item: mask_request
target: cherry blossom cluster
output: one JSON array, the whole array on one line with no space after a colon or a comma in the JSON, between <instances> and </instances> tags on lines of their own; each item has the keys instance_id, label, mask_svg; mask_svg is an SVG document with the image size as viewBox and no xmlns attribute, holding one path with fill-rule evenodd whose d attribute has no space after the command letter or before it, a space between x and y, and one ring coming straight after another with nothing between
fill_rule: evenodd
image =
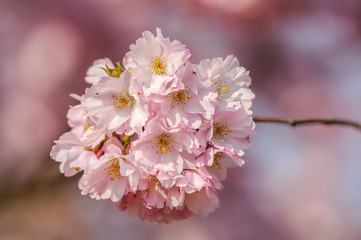
<instances>
[{"instance_id":1,"label":"cherry blossom cluster","mask_svg":"<svg viewBox=\"0 0 361 240\"><path fill-rule=\"evenodd\" d=\"M82 172L79 187L83 195L89 194L91 198L110 200L121 210L147 221L169 222L200 214L204 216L213 211L220 204L216 193L223 188L221 182L225 179L228 168L244 165L244 151L250 146L249 136L254 133L255 126L250 108L254 95L250 89L251 80L247 71L242 67L234 56L202 60L198 65L189 63L190 51L177 40L171 41L163 36L159 28L156 36L147 30L135 43L130 45L130 50L123 59L123 67L118 61L115 65L107 58L98 60L88 69L85 81L91 85L82 96L71 94L81 103L70 107L67 116L71 130L63 134L53 147L50 154L55 161L60 162L60 171L69 177Z\"/></svg>"}]
</instances>

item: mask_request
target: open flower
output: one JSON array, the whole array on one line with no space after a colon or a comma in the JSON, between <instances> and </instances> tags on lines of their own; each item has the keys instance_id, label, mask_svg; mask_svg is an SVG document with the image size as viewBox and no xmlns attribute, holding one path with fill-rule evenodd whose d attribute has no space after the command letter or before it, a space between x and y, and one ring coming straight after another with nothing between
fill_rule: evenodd
<instances>
[{"instance_id":1,"label":"open flower","mask_svg":"<svg viewBox=\"0 0 361 240\"><path fill-rule=\"evenodd\" d=\"M200 166L207 166L207 171L214 176L214 178L220 180L218 181L222 181L225 180L227 173L227 169L230 168L238 167L242 166L245 162L240 156L227 150L221 150L213 147L209 147L206 152L198 157L197 162L198 160L197 165Z\"/></svg>"},{"instance_id":2,"label":"open flower","mask_svg":"<svg viewBox=\"0 0 361 240\"><path fill-rule=\"evenodd\" d=\"M140 192L136 194L130 193L122 198L121 201L117 202L116 204L121 211L127 212L132 216L136 216L145 221L155 221L159 222L168 223L172 221L181 220L190 217L194 215L184 204L180 206L175 208L171 208L163 205L161 208L152 207L148 206L143 197L148 192ZM164 196L167 197L167 195Z\"/></svg>"},{"instance_id":3,"label":"open flower","mask_svg":"<svg viewBox=\"0 0 361 240\"><path fill-rule=\"evenodd\" d=\"M119 79L110 77L102 78L102 80L95 84L90 89L91 95L86 100L85 105L90 116L93 121L96 122L97 127L104 130L105 132L110 133L114 131L121 134L131 135L136 132L140 134L141 130L148 118L147 103L137 92L134 87L131 76L129 72L125 72L120 75Z\"/></svg>"},{"instance_id":4,"label":"open flower","mask_svg":"<svg viewBox=\"0 0 361 240\"><path fill-rule=\"evenodd\" d=\"M177 40L171 41L167 38L164 38L159 28L157 28L157 36L155 37L151 32L147 31L143 32L143 37L138 39L135 44L130 45L130 51L126 55L124 62L125 67L133 72L135 77L135 83L138 89L148 96L154 93L162 94L173 81L177 81L176 70L189 59L190 53L188 49Z\"/></svg>"},{"instance_id":5,"label":"open flower","mask_svg":"<svg viewBox=\"0 0 361 240\"><path fill-rule=\"evenodd\" d=\"M224 111L220 110L216 111L216 112L211 125L209 129L208 128L207 138L212 145L222 150L227 150L236 154L239 156L244 156L244 150L250 148L249 137L254 131L255 125L252 119L248 114L245 108L241 107L241 108L231 111Z\"/></svg>"},{"instance_id":6,"label":"open flower","mask_svg":"<svg viewBox=\"0 0 361 240\"><path fill-rule=\"evenodd\" d=\"M92 84L99 82L102 77L106 77L108 76L117 78L123 71L122 67L121 67L119 62L116 63L118 67L115 67L111 60L107 58L103 58L105 59L99 59L93 62L93 65L88 68L85 79L86 82Z\"/></svg>"},{"instance_id":7,"label":"open flower","mask_svg":"<svg viewBox=\"0 0 361 240\"><path fill-rule=\"evenodd\" d=\"M107 147L106 152L98 161L94 161L90 163L88 168L85 172L80 181L79 186L82 191L83 196L84 195L89 193L92 198L101 199L109 199L115 202L119 201L124 195L131 191L135 191L138 185L139 173L135 165L133 155L122 155L121 144L119 147L112 144Z\"/></svg>"},{"instance_id":8,"label":"open flower","mask_svg":"<svg viewBox=\"0 0 361 240\"><path fill-rule=\"evenodd\" d=\"M168 222L183 219L198 214L205 216L207 215L220 205L215 189L211 180L212 176L207 173L195 170L187 170L182 173L182 179L170 187L165 187L158 178L150 176L148 189L139 191L134 194L129 194L116 204L123 211L125 211L134 216L138 216L143 220L163 222L167 223Z\"/></svg>"},{"instance_id":9,"label":"open flower","mask_svg":"<svg viewBox=\"0 0 361 240\"><path fill-rule=\"evenodd\" d=\"M134 141L131 147L131 153L134 153L136 157L136 161L138 161L150 168L154 168L158 165L162 165L167 168L168 171L175 171L180 174L182 172L184 160L182 156L184 152L188 153L199 154L198 148L199 144L193 133L181 128L170 128L166 126L165 120L159 117L155 117L146 124L144 132L140 136L138 140Z\"/></svg>"},{"instance_id":10,"label":"open flower","mask_svg":"<svg viewBox=\"0 0 361 240\"><path fill-rule=\"evenodd\" d=\"M85 106L85 101L88 96L89 90L87 87L85 94L81 96L74 94L69 94L73 98L80 101L80 104L74 106L70 106L70 108L67 113L68 125L73 128L72 131L84 144L89 145L93 147L97 144L103 139L104 139L105 135L101 129L97 128L96 123L91 119Z\"/></svg>"},{"instance_id":11,"label":"open flower","mask_svg":"<svg viewBox=\"0 0 361 240\"><path fill-rule=\"evenodd\" d=\"M72 176L80 171L85 169L89 161L92 161L97 159L96 153L86 150L87 146L94 147L99 144L102 139L99 135L94 135L88 134L84 138L84 130L81 128L73 128L72 131L64 133L59 139L55 141L55 145L51 148L50 156L56 161L61 163L59 168L61 172L65 174L65 176Z\"/></svg>"},{"instance_id":12,"label":"open flower","mask_svg":"<svg viewBox=\"0 0 361 240\"><path fill-rule=\"evenodd\" d=\"M154 102L159 102L160 106L157 114L167 120L168 124L173 127L184 126L190 129L198 129L204 120L209 120L216 110L214 106L217 95L209 87L208 89L200 83L193 71L191 63L187 62L185 66L181 66L178 71L179 78L182 83L179 88L164 96L160 95L154 97Z\"/></svg>"},{"instance_id":13,"label":"open flower","mask_svg":"<svg viewBox=\"0 0 361 240\"><path fill-rule=\"evenodd\" d=\"M245 70L245 68L239 66L239 63L236 57L229 55L223 60L222 58L218 58L202 60L198 65L194 65L195 72L200 79L206 86L213 85L218 94L218 100L221 108L223 109L233 107L235 104L242 103L248 110L251 106L251 101L254 97L254 95L250 88L251 80L249 76L249 72Z\"/></svg>"}]
</instances>

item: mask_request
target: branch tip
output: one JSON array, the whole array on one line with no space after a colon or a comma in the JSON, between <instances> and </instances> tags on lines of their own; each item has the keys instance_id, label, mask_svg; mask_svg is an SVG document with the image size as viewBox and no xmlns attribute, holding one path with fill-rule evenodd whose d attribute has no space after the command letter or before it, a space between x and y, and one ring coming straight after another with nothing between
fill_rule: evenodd
<instances>
[{"instance_id":1,"label":"branch tip","mask_svg":"<svg viewBox=\"0 0 361 240\"><path fill-rule=\"evenodd\" d=\"M253 120L256 122L267 122L280 123L287 124L294 127L300 125L313 124L334 125L340 125L354 127L358 129L359 130L361 130L361 123L351 121L332 118L309 119L295 119L289 118L291 119L274 118L254 117L253 116Z\"/></svg>"}]
</instances>

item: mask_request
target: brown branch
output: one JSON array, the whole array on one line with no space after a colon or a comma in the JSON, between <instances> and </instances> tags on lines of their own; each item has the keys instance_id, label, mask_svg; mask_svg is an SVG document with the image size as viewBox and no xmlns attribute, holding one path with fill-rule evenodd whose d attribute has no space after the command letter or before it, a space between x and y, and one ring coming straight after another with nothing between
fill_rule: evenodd
<instances>
[{"instance_id":1,"label":"brown branch","mask_svg":"<svg viewBox=\"0 0 361 240\"><path fill-rule=\"evenodd\" d=\"M313 124L334 125L340 125L354 127L358 129L359 130L361 130L361 123L356 122L352 121L338 119L330 118L325 118L305 119L286 119L278 118L258 117L253 117L254 122L261 122L280 123L287 124L291 126L304 125L309 124Z\"/></svg>"}]
</instances>

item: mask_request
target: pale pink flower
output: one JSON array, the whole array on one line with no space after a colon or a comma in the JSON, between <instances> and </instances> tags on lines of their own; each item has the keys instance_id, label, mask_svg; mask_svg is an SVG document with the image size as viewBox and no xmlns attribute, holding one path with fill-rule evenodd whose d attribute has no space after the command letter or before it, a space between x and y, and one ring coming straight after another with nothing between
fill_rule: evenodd
<instances>
[{"instance_id":1,"label":"pale pink flower","mask_svg":"<svg viewBox=\"0 0 361 240\"><path fill-rule=\"evenodd\" d=\"M147 31L143 32L143 37L139 38L136 43L130 45L130 51L126 55L124 62L125 67L133 72L135 77L135 83L138 89L148 96L153 93L162 94L172 83L172 81L177 81L176 70L189 59L190 53L188 49L177 40L171 41L167 38L164 38L159 28L156 29L157 36L154 36L151 32Z\"/></svg>"},{"instance_id":2,"label":"pale pink flower","mask_svg":"<svg viewBox=\"0 0 361 240\"><path fill-rule=\"evenodd\" d=\"M153 182L159 182L164 188L168 189L172 187L173 186L186 186L184 185L188 183L188 180L182 175L178 171L172 170L170 170L169 166L165 164L157 164L150 168L146 166L145 166L143 171L150 176L152 176ZM186 157L187 157L192 154L187 154L183 153L182 156L184 161L187 161ZM192 156L193 159L195 159L195 156ZM186 167L185 166L183 162L183 167Z\"/></svg>"},{"instance_id":3,"label":"pale pink flower","mask_svg":"<svg viewBox=\"0 0 361 240\"><path fill-rule=\"evenodd\" d=\"M204 120L209 120L215 111L214 103L217 96L216 92L212 92L212 89L204 87L197 78L196 74L193 71L191 63L187 62L185 66L180 66L178 70L178 75L181 83L179 88L164 96L160 95L154 96L155 102L159 102L160 106L157 115L161 116L166 119L168 124L173 127L183 125L190 129L198 129Z\"/></svg>"},{"instance_id":4,"label":"pale pink flower","mask_svg":"<svg viewBox=\"0 0 361 240\"><path fill-rule=\"evenodd\" d=\"M114 65L110 59L106 58L102 59L99 59L94 61L92 66L89 67L86 73L85 81L90 84L94 84L100 81L101 78L104 77L109 76L105 70L106 68L107 70L107 66L112 69L116 68L114 66Z\"/></svg>"},{"instance_id":5,"label":"pale pink flower","mask_svg":"<svg viewBox=\"0 0 361 240\"><path fill-rule=\"evenodd\" d=\"M213 146L222 150L227 150L236 154L239 156L244 156L244 151L250 147L249 136L254 133L255 124L251 117L243 106L241 108L234 110L225 111L219 110L215 113L213 120L209 129L207 133L207 138Z\"/></svg>"},{"instance_id":6,"label":"pale pink flower","mask_svg":"<svg viewBox=\"0 0 361 240\"><path fill-rule=\"evenodd\" d=\"M162 185L157 182L157 180L153 180L150 184L150 185L146 192L145 190L143 193L143 198L144 200L146 205L150 207L157 208L161 209L165 207L165 204L167 200L167 189L165 189Z\"/></svg>"},{"instance_id":7,"label":"pale pink flower","mask_svg":"<svg viewBox=\"0 0 361 240\"><path fill-rule=\"evenodd\" d=\"M96 122L97 127L104 130L106 133L110 133L114 131L120 134L124 134L131 135L136 132L139 133L146 122L149 114L147 111L147 102L137 92L134 87L130 73L126 71L120 75L119 80L118 78L104 77L90 88L91 95L86 100L85 105L92 120Z\"/></svg>"},{"instance_id":8,"label":"pale pink flower","mask_svg":"<svg viewBox=\"0 0 361 240\"><path fill-rule=\"evenodd\" d=\"M87 93L90 91L87 87L85 95L81 96L75 94L71 94L70 96L80 101L81 103L75 106L71 106L67 113L68 125L73 128L79 128L84 130L82 131L77 129L76 133L81 140L81 141L89 143L90 140L86 139L93 139L96 143L100 143L97 139L102 139L106 136L101 129L97 128L96 124L90 117L88 113L87 109L84 104L87 97Z\"/></svg>"},{"instance_id":9,"label":"pale pink flower","mask_svg":"<svg viewBox=\"0 0 361 240\"><path fill-rule=\"evenodd\" d=\"M183 190L187 193L190 194L199 192L202 189L207 186L208 187L214 188L215 186L211 176L205 169L205 168L200 167L202 168L186 169L184 170L182 174L187 180L186 184L181 185L182 189Z\"/></svg>"},{"instance_id":10,"label":"pale pink flower","mask_svg":"<svg viewBox=\"0 0 361 240\"><path fill-rule=\"evenodd\" d=\"M170 188L165 188L156 177L152 176L148 189L144 191L138 191L134 194L126 196L120 201L117 204L120 209L129 213L130 215L137 216L144 220L167 222L184 219L193 215L198 214L205 216L214 210L219 205L216 191L212 185L207 183L207 180L196 171L185 171L187 177L182 180L180 186L175 185ZM185 187L189 185L188 189Z\"/></svg>"},{"instance_id":11,"label":"pale pink flower","mask_svg":"<svg viewBox=\"0 0 361 240\"><path fill-rule=\"evenodd\" d=\"M199 154L198 148L199 144L193 133L182 128L170 128L166 126L165 120L159 117L155 117L146 124L144 132L140 135L139 139L133 142L131 146L131 153L134 153L136 157L136 161L139 161L150 168L154 168L159 164L164 165L170 171L176 171L182 173L184 161L182 154L183 151L188 153Z\"/></svg>"},{"instance_id":12,"label":"pale pink flower","mask_svg":"<svg viewBox=\"0 0 361 240\"><path fill-rule=\"evenodd\" d=\"M84 129L80 128L73 128L72 131L64 133L59 139L55 141L55 144L52 148L50 155L54 160L61 163L59 167L60 168L60 172L65 174L65 176L72 176L80 171L85 169L89 161L97 160L96 154L92 151L86 150L85 147L90 146L94 146L102 140L96 136L97 137L93 138L88 138L80 139L80 136L83 136Z\"/></svg>"},{"instance_id":13,"label":"pale pink flower","mask_svg":"<svg viewBox=\"0 0 361 240\"><path fill-rule=\"evenodd\" d=\"M181 207L184 203L186 194L196 194L205 188L210 189L221 189L222 187L218 180L213 179L212 177L204 167L198 168L192 163L195 159L185 159L184 169L180 174L174 171L168 171L167 167L163 166L163 168L156 165L155 168L157 169L155 174L148 178L152 180L150 181L147 189L147 193L141 195L148 206L159 208L167 207L171 209Z\"/></svg>"},{"instance_id":14,"label":"pale pink flower","mask_svg":"<svg viewBox=\"0 0 361 240\"><path fill-rule=\"evenodd\" d=\"M129 215L138 217L144 221L155 221L159 222L168 223L172 221L181 220L195 215L187 209L184 204L179 207L175 208L164 207L160 208L148 207L142 196L142 195L147 193L145 192L139 192L136 194L130 193L122 198L123 199L116 204L120 210L127 212Z\"/></svg>"},{"instance_id":15,"label":"pale pink flower","mask_svg":"<svg viewBox=\"0 0 361 240\"><path fill-rule=\"evenodd\" d=\"M134 164L134 155L122 155L122 145L117 146L112 144L107 147L104 155L97 161L91 162L79 182L79 187L82 191L83 195L89 194L92 198L101 199L109 199L114 202L118 201L126 194L130 192L135 192L137 188L139 177L139 172Z\"/></svg>"},{"instance_id":16,"label":"pale pink flower","mask_svg":"<svg viewBox=\"0 0 361 240\"><path fill-rule=\"evenodd\" d=\"M84 127L92 125L93 126L84 104L86 98L86 94L80 96L76 94L70 94L71 97L79 101L81 103L79 104L74 106L70 106L70 107L67 113L68 125L73 128L75 127L82 126ZM88 91L88 89L85 90Z\"/></svg>"},{"instance_id":17,"label":"pale pink flower","mask_svg":"<svg viewBox=\"0 0 361 240\"><path fill-rule=\"evenodd\" d=\"M245 162L243 159L236 154L231 152L227 150L221 151L222 150L215 148L211 147L209 148L208 148L206 152L201 155L197 158L197 161L199 161L197 165L200 166L207 166L207 170L214 178L219 180L220 181L226 180L225 179L227 175L227 168L242 167Z\"/></svg>"},{"instance_id":18,"label":"pale pink flower","mask_svg":"<svg viewBox=\"0 0 361 240\"><path fill-rule=\"evenodd\" d=\"M188 185L193 184L189 181L182 181L182 187L174 185L170 188L165 188L159 181L154 181L154 186L146 191L144 192L143 196L142 196L147 206L158 208L167 208L171 209L176 208L183 208L185 200L185 196L189 193L186 192L184 187ZM192 191L193 194L199 191L204 187L205 183L197 179L195 184L200 183L199 190ZM192 190L195 185L191 185Z\"/></svg>"},{"instance_id":19,"label":"pale pink flower","mask_svg":"<svg viewBox=\"0 0 361 240\"><path fill-rule=\"evenodd\" d=\"M218 94L218 100L221 108L231 108L239 103L241 103L245 106L247 110L251 107L251 102L254 98L254 95L250 88L251 80L249 73L244 67L240 67L237 58L229 54L224 60L222 58L218 58L202 60L198 65L194 65L195 73L196 71L198 77L206 86L213 85L216 90Z\"/></svg>"},{"instance_id":20,"label":"pale pink flower","mask_svg":"<svg viewBox=\"0 0 361 240\"><path fill-rule=\"evenodd\" d=\"M79 96L75 94L71 94L71 98L72 97L82 102L79 104L74 106L70 106L70 108L67 114L68 122L69 126L72 127L71 133L76 136L81 145L88 148L94 148L107 136L101 129L97 128L95 123L90 117L84 104L89 89L86 89L86 94Z\"/></svg>"},{"instance_id":21,"label":"pale pink flower","mask_svg":"<svg viewBox=\"0 0 361 240\"><path fill-rule=\"evenodd\" d=\"M201 191L191 194L186 194L185 199L185 206L186 206L188 210L197 215L200 215L204 217L215 210L219 205L219 198L218 198L216 190L214 188L210 188L206 187L207 188L203 188Z\"/></svg>"},{"instance_id":22,"label":"pale pink flower","mask_svg":"<svg viewBox=\"0 0 361 240\"><path fill-rule=\"evenodd\" d=\"M72 128L70 132L64 133L59 140L55 141L55 145L52 149L50 155L55 161L61 162L60 167L60 171L66 175L64 176L71 176L80 171L85 169L89 161L96 159L96 154L91 149L96 147L106 136L102 131L96 128L94 123L89 116L84 105L86 94L80 96L74 94L70 95L81 102L81 103L70 108L67 115L68 123Z\"/></svg>"}]
</instances>

